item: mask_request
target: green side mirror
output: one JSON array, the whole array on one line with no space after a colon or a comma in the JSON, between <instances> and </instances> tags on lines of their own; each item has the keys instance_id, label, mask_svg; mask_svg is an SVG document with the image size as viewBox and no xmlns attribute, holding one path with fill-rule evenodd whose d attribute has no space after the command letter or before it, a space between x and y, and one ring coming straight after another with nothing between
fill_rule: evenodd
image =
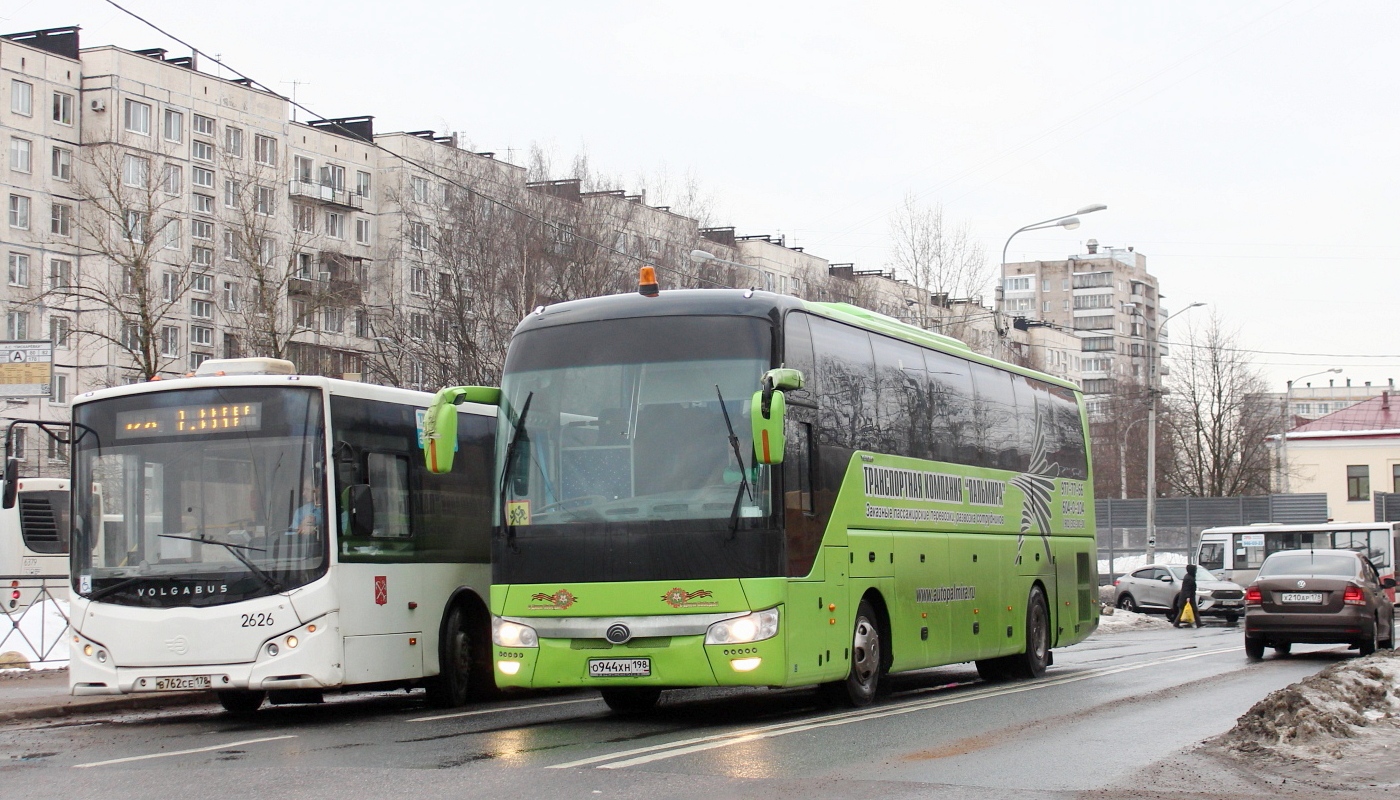
<instances>
[{"instance_id":1,"label":"green side mirror","mask_svg":"<svg viewBox=\"0 0 1400 800\"><path fill-rule=\"evenodd\" d=\"M804 377L800 370L786 368L769 370L764 377L764 385L766 389L773 389L786 391L793 390L801 390L804 386Z\"/></svg>"},{"instance_id":2,"label":"green side mirror","mask_svg":"<svg viewBox=\"0 0 1400 800\"><path fill-rule=\"evenodd\" d=\"M785 444L784 422L785 418L785 400L783 392L768 389L755 392L751 401L751 420L754 448L758 464L781 464L784 458Z\"/></svg>"},{"instance_id":3,"label":"green side mirror","mask_svg":"<svg viewBox=\"0 0 1400 800\"><path fill-rule=\"evenodd\" d=\"M451 471L457 444L457 404L468 402L499 406L500 388L477 386L447 387L438 391L424 415L422 437L426 468L433 474L443 474Z\"/></svg>"}]
</instances>

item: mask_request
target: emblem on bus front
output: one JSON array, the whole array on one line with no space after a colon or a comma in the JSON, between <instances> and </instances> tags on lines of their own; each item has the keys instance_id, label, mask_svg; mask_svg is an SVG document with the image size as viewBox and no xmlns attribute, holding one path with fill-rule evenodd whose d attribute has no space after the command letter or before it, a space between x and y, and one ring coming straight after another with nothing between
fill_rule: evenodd
<instances>
[{"instance_id":1,"label":"emblem on bus front","mask_svg":"<svg viewBox=\"0 0 1400 800\"><path fill-rule=\"evenodd\" d=\"M387 590L387 576L375 576L374 581L374 599L376 604L380 605L384 605L388 603Z\"/></svg>"},{"instance_id":2,"label":"emblem on bus front","mask_svg":"<svg viewBox=\"0 0 1400 800\"><path fill-rule=\"evenodd\" d=\"M188 640L182 636L177 636L167 640L165 643L169 650L178 655L184 656L188 651Z\"/></svg>"},{"instance_id":3,"label":"emblem on bus front","mask_svg":"<svg viewBox=\"0 0 1400 800\"><path fill-rule=\"evenodd\" d=\"M694 607L714 607L719 603L707 599L712 597L713 593L707 590L699 590L692 592L688 592L678 587L670 590L663 595L661 599L673 608Z\"/></svg>"},{"instance_id":4,"label":"emblem on bus front","mask_svg":"<svg viewBox=\"0 0 1400 800\"><path fill-rule=\"evenodd\" d=\"M564 610L570 608L578 599L566 589L561 589L552 594L537 593L531 596L532 603L527 606L532 610Z\"/></svg>"}]
</instances>

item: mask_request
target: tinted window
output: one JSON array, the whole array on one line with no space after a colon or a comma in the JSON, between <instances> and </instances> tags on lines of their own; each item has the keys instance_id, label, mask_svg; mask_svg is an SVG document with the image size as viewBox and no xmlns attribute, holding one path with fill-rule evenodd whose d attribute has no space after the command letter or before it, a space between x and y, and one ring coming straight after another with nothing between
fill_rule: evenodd
<instances>
[{"instance_id":1,"label":"tinted window","mask_svg":"<svg viewBox=\"0 0 1400 800\"><path fill-rule=\"evenodd\" d=\"M1018 420L1015 393L1011 374L974 361L971 365L977 401L974 407L974 423L984 466L1023 472L1028 470L1029 458L1022 455L1021 433Z\"/></svg>"},{"instance_id":2,"label":"tinted window","mask_svg":"<svg viewBox=\"0 0 1400 800\"><path fill-rule=\"evenodd\" d=\"M791 313L787 315L784 330L784 345L782 365L787 368L799 370L804 375L804 389L795 391L790 390L785 393L788 402L816 403L814 383L817 379L808 314Z\"/></svg>"},{"instance_id":3,"label":"tinted window","mask_svg":"<svg viewBox=\"0 0 1400 800\"><path fill-rule=\"evenodd\" d=\"M924 354L928 381L930 422L931 428L929 439L935 460L976 465L980 463L974 426L973 403L974 394L969 362L937 350L926 350Z\"/></svg>"},{"instance_id":4,"label":"tinted window","mask_svg":"<svg viewBox=\"0 0 1400 800\"><path fill-rule=\"evenodd\" d=\"M1278 575L1302 575L1333 576L1351 578L1357 574L1359 560L1353 556L1304 552L1278 554L1268 558L1259 571L1260 578Z\"/></svg>"},{"instance_id":5,"label":"tinted window","mask_svg":"<svg viewBox=\"0 0 1400 800\"><path fill-rule=\"evenodd\" d=\"M1052 473L1056 472L1063 477L1084 480L1088 480L1088 461L1083 422L1077 398L1072 390L1051 384L1041 384L1048 396L1049 416L1044 425L1046 436L1047 459Z\"/></svg>"},{"instance_id":6,"label":"tinted window","mask_svg":"<svg viewBox=\"0 0 1400 800\"><path fill-rule=\"evenodd\" d=\"M927 388L927 375L922 348L914 344L878 335L871 335L875 356L877 383L877 420L879 428L879 451L925 459L932 458L933 450L929 437L929 400Z\"/></svg>"},{"instance_id":7,"label":"tinted window","mask_svg":"<svg viewBox=\"0 0 1400 800\"><path fill-rule=\"evenodd\" d=\"M817 385L820 426L818 434L820 444L855 449L878 449L875 369L869 336L864 330L819 318L811 318L813 344L817 362Z\"/></svg>"},{"instance_id":8,"label":"tinted window","mask_svg":"<svg viewBox=\"0 0 1400 800\"><path fill-rule=\"evenodd\" d=\"M1150 568L1145 569L1141 569L1133 573L1132 572L1132 577L1142 579L1152 579L1155 571Z\"/></svg>"}]
</instances>

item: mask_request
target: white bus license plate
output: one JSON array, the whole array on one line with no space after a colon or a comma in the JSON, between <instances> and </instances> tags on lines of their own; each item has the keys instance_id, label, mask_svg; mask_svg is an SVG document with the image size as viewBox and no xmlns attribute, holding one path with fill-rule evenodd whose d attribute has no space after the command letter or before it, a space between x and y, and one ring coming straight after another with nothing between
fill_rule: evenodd
<instances>
[{"instance_id":1,"label":"white bus license plate","mask_svg":"<svg viewBox=\"0 0 1400 800\"><path fill-rule=\"evenodd\" d=\"M195 676L174 676L155 679L154 684L157 691L205 690L210 688L212 684L211 677L207 675L199 675Z\"/></svg>"},{"instance_id":2,"label":"white bus license plate","mask_svg":"<svg viewBox=\"0 0 1400 800\"><path fill-rule=\"evenodd\" d=\"M1295 604L1320 604L1322 601L1322 594L1315 592L1289 592L1281 594L1280 599L1282 603Z\"/></svg>"},{"instance_id":3,"label":"white bus license plate","mask_svg":"<svg viewBox=\"0 0 1400 800\"><path fill-rule=\"evenodd\" d=\"M646 677L651 675L650 658L633 658L631 659L590 659L588 663L589 677Z\"/></svg>"}]
</instances>

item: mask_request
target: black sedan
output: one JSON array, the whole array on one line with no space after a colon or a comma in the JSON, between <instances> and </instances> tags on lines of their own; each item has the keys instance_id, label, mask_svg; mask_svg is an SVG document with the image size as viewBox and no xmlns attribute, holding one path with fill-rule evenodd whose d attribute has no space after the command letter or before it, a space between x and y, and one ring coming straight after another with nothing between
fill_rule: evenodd
<instances>
[{"instance_id":1,"label":"black sedan","mask_svg":"<svg viewBox=\"0 0 1400 800\"><path fill-rule=\"evenodd\" d=\"M1373 565L1363 556L1350 550L1300 550L1276 552L1263 561L1256 580L1246 589L1245 648L1249 659L1262 659L1266 647L1272 647L1280 655L1288 654L1293 643L1346 643L1358 648L1362 655L1369 655L1379 648L1392 648L1394 641L1394 607L1384 591L1397 585L1393 578L1381 579Z\"/></svg>"}]
</instances>

